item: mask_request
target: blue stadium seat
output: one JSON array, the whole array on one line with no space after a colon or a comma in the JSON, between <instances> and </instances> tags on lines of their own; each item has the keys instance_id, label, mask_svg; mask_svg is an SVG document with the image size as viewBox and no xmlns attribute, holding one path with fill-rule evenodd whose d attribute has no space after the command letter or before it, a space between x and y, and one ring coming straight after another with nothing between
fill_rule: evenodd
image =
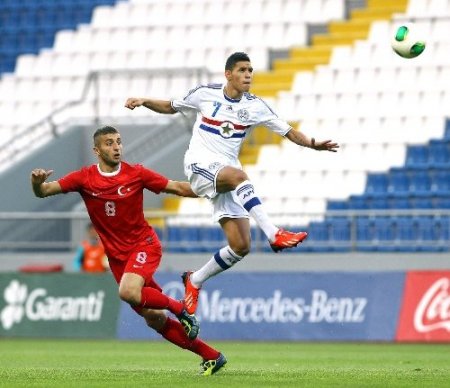
<instances>
[{"instance_id":1,"label":"blue stadium seat","mask_svg":"<svg viewBox=\"0 0 450 388\"><path fill-rule=\"evenodd\" d=\"M420 217L416 217L414 221L417 231L417 237L418 245L417 250L430 252L433 251L439 251L442 249L435 242L439 239L439 235L436 223L433 217L427 216L422 216Z\"/></svg>"},{"instance_id":2,"label":"blue stadium seat","mask_svg":"<svg viewBox=\"0 0 450 388\"><path fill-rule=\"evenodd\" d=\"M449 143L445 141L441 140L431 140L429 146L429 162L431 166L436 167L450 167L450 156Z\"/></svg>"},{"instance_id":3,"label":"blue stadium seat","mask_svg":"<svg viewBox=\"0 0 450 388\"><path fill-rule=\"evenodd\" d=\"M36 45L41 48L46 47L52 47L54 43L55 35L56 31L57 30L52 27L48 28L38 28L35 33L36 35L35 39L36 41Z\"/></svg>"},{"instance_id":4,"label":"blue stadium seat","mask_svg":"<svg viewBox=\"0 0 450 388\"><path fill-rule=\"evenodd\" d=\"M394 227L394 223L391 217L378 217L373 220L373 235L374 239L377 243L376 250L379 251L393 251L394 249L392 244L395 238Z\"/></svg>"},{"instance_id":5,"label":"blue stadium seat","mask_svg":"<svg viewBox=\"0 0 450 388\"><path fill-rule=\"evenodd\" d=\"M434 207L433 202L433 200L431 196L426 196L428 197L410 197L410 203L412 208L419 209L431 209Z\"/></svg>"},{"instance_id":6,"label":"blue stadium seat","mask_svg":"<svg viewBox=\"0 0 450 388\"><path fill-rule=\"evenodd\" d=\"M375 196L382 196L386 195L388 187L388 178L386 174L372 173L373 174L368 174L365 192L366 195Z\"/></svg>"},{"instance_id":7,"label":"blue stadium seat","mask_svg":"<svg viewBox=\"0 0 450 388\"><path fill-rule=\"evenodd\" d=\"M348 202L344 200L330 200L328 201L327 202L327 210L347 210L348 208Z\"/></svg>"},{"instance_id":8,"label":"blue stadium seat","mask_svg":"<svg viewBox=\"0 0 450 388\"><path fill-rule=\"evenodd\" d=\"M114 5L117 0L67 0L63 1L45 0L24 0L18 1L2 0L0 4L0 73L14 71L16 60L19 55L27 53L37 54L41 48L48 48L53 46L55 35L59 29L75 29L78 24L90 22L94 7L100 5Z\"/></svg>"},{"instance_id":9,"label":"blue stadium seat","mask_svg":"<svg viewBox=\"0 0 450 388\"><path fill-rule=\"evenodd\" d=\"M413 222L412 217L397 216L393 219L395 231L396 245L396 250L404 252L413 252L417 250L416 246L417 236L417 231Z\"/></svg>"},{"instance_id":10,"label":"blue stadium seat","mask_svg":"<svg viewBox=\"0 0 450 388\"><path fill-rule=\"evenodd\" d=\"M350 221L345 218L336 219L328 220L327 223L328 231L329 229L330 242L335 243L335 246L333 247L333 251L348 251L350 248L349 244L350 242Z\"/></svg>"},{"instance_id":11,"label":"blue stadium seat","mask_svg":"<svg viewBox=\"0 0 450 388\"><path fill-rule=\"evenodd\" d=\"M18 29L32 30L37 27L37 22L36 13L34 8L27 7L23 7L18 9L17 16L16 18L17 22L14 26Z\"/></svg>"},{"instance_id":12,"label":"blue stadium seat","mask_svg":"<svg viewBox=\"0 0 450 388\"><path fill-rule=\"evenodd\" d=\"M445 129L444 140L450 140L450 121L448 118L446 121Z\"/></svg>"},{"instance_id":13,"label":"blue stadium seat","mask_svg":"<svg viewBox=\"0 0 450 388\"><path fill-rule=\"evenodd\" d=\"M12 0L2 0L1 4L0 2L1 8L2 10L7 9L9 10L19 8L23 6L23 3L21 2L16 1Z\"/></svg>"},{"instance_id":14,"label":"blue stadium seat","mask_svg":"<svg viewBox=\"0 0 450 388\"><path fill-rule=\"evenodd\" d=\"M371 244L371 243L373 239L373 222L367 218L358 218L356 221L356 237L358 246L362 248L362 250L366 250L367 247L364 246L364 244ZM372 248L368 249L371 250Z\"/></svg>"},{"instance_id":15,"label":"blue stadium seat","mask_svg":"<svg viewBox=\"0 0 450 388\"><path fill-rule=\"evenodd\" d=\"M320 222L311 222L308 227L308 238L307 243L301 248L314 252L326 252L331 250L334 248L322 243L327 242L331 239L330 238L328 226L326 223Z\"/></svg>"},{"instance_id":16,"label":"blue stadium seat","mask_svg":"<svg viewBox=\"0 0 450 388\"><path fill-rule=\"evenodd\" d=\"M438 196L433 199L433 204L435 209L450 209L450 196Z\"/></svg>"},{"instance_id":17,"label":"blue stadium seat","mask_svg":"<svg viewBox=\"0 0 450 388\"><path fill-rule=\"evenodd\" d=\"M329 239L329 233L328 228L326 224L322 222L312 222L309 224L308 231L308 241L328 241Z\"/></svg>"},{"instance_id":18,"label":"blue stadium seat","mask_svg":"<svg viewBox=\"0 0 450 388\"><path fill-rule=\"evenodd\" d=\"M193 229L197 229L197 236L199 243L197 247L196 251L209 252L213 253L219 249L224 246L224 240L225 238L221 228L219 227L204 226L200 227L190 227ZM200 242L204 242L203 244Z\"/></svg>"},{"instance_id":19,"label":"blue stadium seat","mask_svg":"<svg viewBox=\"0 0 450 388\"><path fill-rule=\"evenodd\" d=\"M401 196L405 194L409 193L410 182L409 181L408 175L405 169L399 168L394 168L389 171L388 178L389 181L388 186L388 191L390 196L396 196L400 195Z\"/></svg>"},{"instance_id":20,"label":"blue stadium seat","mask_svg":"<svg viewBox=\"0 0 450 388\"><path fill-rule=\"evenodd\" d=\"M421 145L412 145L407 147L407 152L405 166L412 168L422 168L428 166L428 147Z\"/></svg>"},{"instance_id":21,"label":"blue stadium seat","mask_svg":"<svg viewBox=\"0 0 450 388\"><path fill-rule=\"evenodd\" d=\"M168 229L168 246L165 248L169 251L174 252L194 252L199 251L198 243L199 239L198 236L199 232L198 228L194 227L184 226L170 226Z\"/></svg>"},{"instance_id":22,"label":"blue stadium seat","mask_svg":"<svg viewBox=\"0 0 450 388\"><path fill-rule=\"evenodd\" d=\"M375 197L371 198L368 200L369 206L372 209L377 209L381 210L390 208L389 207L389 203L388 198L387 196L378 196L380 197Z\"/></svg>"},{"instance_id":23,"label":"blue stadium seat","mask_svg":"<svg viewBox=\"0 0 450 388\"><path fill-rule=\"evenodd\" d=\"M48 7L42 6L38 8L37 7L36 14L37 24L40 26L46 25L46 26L55 28L56 22L56 13L54 7Z\"/></svg>"},{"instance_id":24,"label":"blue stadium seat","mask_svg":"<svg viewBox=\"0 0 450 388\"><path fill-rule=\"evenodd\" d=\"M17 55L6 52L0 52L0 73L11 72L14 67L16 58L16 56Z\"/></svg>"},{"instance_id":25,"label":"blue stadium seat","mask_svg":"<svg viewBox=\"0 0 450 388\"><path fill-rule=\"evenodd\" d=\"M431 180L428 171L417 170L413 170L410 174L410 192L415 195L418 196L418 195L427 196L431 193Z\"/></svg>"},{"instance_id":26,"label":"blue stadium seat","mask_svg":"<svg viewBox=\"0 0 450 388\"><path fill-rule=\"evenodd\" d=\"M389 197L388 201L389 203L389 208L392 209L410 209L411 207L410 201L408 196L392 196L394 197Z\"/></svg>"},{"instance_id":27,"label":"blue stadium seat","mask_svg":"<svg viewBox=\"0 0 450 388\"><path fill-rule=\"evenodd\" d=\"M364 210L369 209L369 202L367 197L359 195L351 195L349 199L348 205L348 209L357 210Z\"/></svg>"},{"instance_id":28,"label":"blue stadium seat","mask_svg":"<svg viewBox=\"0 0 450 388\"><path fill-rule=\"evenodd\" d=\"M176 242L180 241L181 237L180 228L175 226L169 226L167 229L167 233L168 233L167 237L168 245L166 248L167 251L176 252L180 252L181 250L173 244L170 243L175 242Z\"/></svg>"},{"instance_id":29,"label":"blue stadium seat","mask_svg":"<svg viewBox=\"0 0 450 388\"><path fill-rule=\"evenodd\" d=\"M438 246L439 246L441 251L450 251L450 218L447 216L443 216L441 217L436 217L434 220L434 225L437 241Z\"/></svg>"},{"instance_id":30,"label":"blue stadium seat","mask_svg":"<svg viewBox=\"0 0 450 388\"><path fill-rule=\"evenodd\" d=\"M91 14L93 7L89 5L83 4L81 4L75 9L74 14L74 20L75 24L79 24L84 23L89 20L90 20Z\"/></svg>"},{"instance_id":31,"label":"blue stadium seat","mask_svg":"<svg viewBox=\"0 0 450 388\"><path fill-rule=\"evenodd\" d=\"M431 185L430 190L432 194L439 196L450 196L450 170L436 170L431 175Z\"/></svg>"},{"instance_id":32,"label":"blue stadium seat","mask_svg":"<svg viewBox=\"0 0 450 388\"><path fill-rule=\"evenodd\" d=\"M57 7L55 7L55 24L56 28L61 29L69 29L74 25L76 25L75 20L74 13L74 9L71 7L67 5L60 5Z\"/></svg>"}]
</instances>

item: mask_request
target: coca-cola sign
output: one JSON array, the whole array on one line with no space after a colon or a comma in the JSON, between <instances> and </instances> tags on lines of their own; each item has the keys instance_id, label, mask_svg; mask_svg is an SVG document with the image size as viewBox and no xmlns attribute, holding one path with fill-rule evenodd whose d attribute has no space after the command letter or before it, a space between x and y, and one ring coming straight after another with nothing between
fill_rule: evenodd
<instances>
[{"instance_id":1,"label":"coca-cola sign","mask_svg":"<svg viewBox=\"0 0 450 388\"><path fill-rule=\"evenodd\" d=\"M450 332L450 298L449 291L450 279L443 277L436 281L426 292L423 296L418 305L414 317L414 326L417 331L424 333L439 329L444 329Z\"/></svg>"},{"instance_id":2,"label":"coca-cola sign","mask_svg":"<svg viewBox=\"0 0 450 388\"><path fill-rule=\"evenodd\" d=\"M412 272L408 273L406 283L397 335L397 340L402 341L428 341L445 342L450 341L450 272L441 272L430 271L426 272Z\"/></svg>"}]
</instances>

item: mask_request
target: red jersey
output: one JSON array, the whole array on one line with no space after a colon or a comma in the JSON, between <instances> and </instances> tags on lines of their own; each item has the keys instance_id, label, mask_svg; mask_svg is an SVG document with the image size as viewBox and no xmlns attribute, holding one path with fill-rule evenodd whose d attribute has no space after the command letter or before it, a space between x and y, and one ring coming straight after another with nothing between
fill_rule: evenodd
<instances>
[{"instance_id":1,"label":"red jersey","mask_svg":"<svg viewBox=\"0 0 450 388\"><path fill-rule=\"evenodd\" d=\"M151 226L145 220L143 212L143 189L147 189L157 194L167 187L168 182L167 178L138 164L132 165L122 161L117 172L109 173L101 172L97 165L92 165L70 173L58 180L63 192L79 192L84 201L91 220L104 246L108 257L120 260L126 260L130 251L154 241L159 243L158 237Z\"/></svg>"}]
</instances>

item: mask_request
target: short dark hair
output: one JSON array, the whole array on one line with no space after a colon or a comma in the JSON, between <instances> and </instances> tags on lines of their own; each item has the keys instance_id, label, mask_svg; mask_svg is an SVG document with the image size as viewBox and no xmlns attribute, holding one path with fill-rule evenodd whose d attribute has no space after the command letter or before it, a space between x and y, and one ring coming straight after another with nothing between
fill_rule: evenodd
<instances>
[{"instance_id":1,"label":"short dark hair","mask_svg":"<svg viewBox=\"0 0 450 388\"><path fill-rule=\"evenodd\" d=\"M102 136L102 135L119 133L119 132L115 127L109 126L104 126L102 127L97 129L94 134L93 136L94 144L97 145L97 141L98 137Z\"/></svg>"},{"instance_id":2,"label":"short dark hair","mask_svg":"<svg viewBox=\"0 0 450 388\"><path fill-rule=\"evenodd\" d=\"M237 62L244 61L250 62L250 58L249 58L248 54L247 54L243 52L236 52L232 54L228 57L228 58L225 65L225 70L229 70L232 71Z\"/></svg>"}]
</instances>

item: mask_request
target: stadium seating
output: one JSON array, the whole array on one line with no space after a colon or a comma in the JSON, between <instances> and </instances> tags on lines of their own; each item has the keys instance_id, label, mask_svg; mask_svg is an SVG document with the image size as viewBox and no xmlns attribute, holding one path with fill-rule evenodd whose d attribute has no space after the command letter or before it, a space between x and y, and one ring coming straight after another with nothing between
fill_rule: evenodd
<instances>
[{"instance_id":1,"label":"stadium seating","mask_svg":"<svg viewBox=\"0 0 450 388\"><path fill-rule=\"evenodd\" d=\"M405 13L397 13L392 20L367 21L368 35L327 49L330 61L306 71L296 67L300 62L271 61L273 53L302 53L309 40L308 25L343 20L346 2L342 0L209 0L187 1L133 0L120 2L101 0L70 0L60 4L47 0L15 2L4 0L0 6L0 72L4 72L0 82L1 142L6 143L17 133L59 107L80 97L90 71L152 68L156 72L144 78L137 75L105 76L99 82L100 102L96 109L102 118L119 118L131 121L150 112L122 110L125 93L148 93L162 97L180 96L196 82L196 76L180 74L167 76L158 72L162 68L169 69L207 67L213 79L222 79L223 61L230 51L245 50L251 55L256 71L268 72L272 66L289 73L293 83L269 100L281 117L299 124L300 130L317 139L332 138L341 144L340 153L326 154L300 148L287 141L262 147L255 165L245 166L269 212L279 225L308 229L313 243L304 245L304 249L314 251L373 250L448 250L448 218L439 216L438 209L450 209L450 57L450 0L409 0ZM208 250L221 244L223 238L219 229L211 226L207 201L185 199L180 203L180 216L168 220L168 241L197 241L198 245L183 243L177 250ZM415 60L405 60L393 54L389 43L396 22L414 18L428 38L426 52ZM57 123L95 116L94 96L89 94L85 104L65 115ZM373 211L419 211L414 217L398 213L377 217ZM368 211L359 217L342 215L347 209ZM265 239L252 224L255 243L263 245ZM311 40L319 44L323 36L313 36ZM342 27L338 24L329 24L329 30ZM192 224L192 214L199 215ZM436 211L427 215L419 212Z\"/></svg>"},{"instance_id":2,"label":"stadium seating","mask_svg":"<svg viewBox=\"0 0 450 388\"><path fill-rule=\"evenodd\" d=\"M286 224L309 229L312 243L304 245L303 250L321 251L326 250L403 251L435 251L448 250L448 216L441 216L439 210L448 208L450 179L449 148L450 126L447 118L450 113L448 52L450 43L446 31L450 31L450 2L431 0L424 19L422 6L424 2L410 1L405 16L418 17L417 24L424 29L428 42L425 54L410 62L392 54L389 44L393 26L405 15L396 15L395 21L375 21L371 26L368 39L358 41L353 45L337 47L332 50L330 64L317 67L315 71L300 71L295 74L291 90L279 92L275 105L281 116L300 123L300 129L317 138L332 138L342 143L340 155L325 155L299 149L284 141L279 148L272 146L263 147L257 165L248 170L266 205L277 221L276 213L283 209L283 190L291 192L297 188L297 212L291 213L291 220L284 218ZM304 197L323 197L326 201L321 222L319 208L315 209L320 220L309 222ZM342 179L345 173L351 175L355 170L364 173L355 186ZM365 215L354 218L341 216L339 212L344 210L366 211ZM292 170L292 165L296 165L297 179L290 178L284 169ZM279 178L272 172L268 182L263 183L266 170L278 171ZM335 171L341 178L337 187L330 171ZM350 245L352 233L356 236L356 247ZM402 211L413 212L414 217L402 215ZM373 211L384 211L386 216L377 216ZM328 179L333 190L328 191ZM278 162L271 165L268 160Z\"/></svg>"},{"instance_id":3,"label":"stadium seating","mask_svg":"<svg viewBox=\"0 0 450 388\"><path fill-rule=\"evenodd\" d=\"M7 0L0 7L0 16L3 20L0 37L0 62L3 74L0 83L0 111L3 115L0 132L7 135L0 138L0 147L7 147L11 140L20 133L29 133L29 152L39 143L26 128L37 123L55 110L78 101L88 85L89 73L95 71L132 71L137 69L156 70L154 74L138 75L127 73L99 76L97 94L91 86L82 103L52 117L52 123L58 126L60 132L76 120L110 120L117 117L137 122L150 112L132 112L123 108L124 90L129 94L143 94L150 90L158 97L180 97L198 83L222 77L224 60L231 51L244 50L251 55L256 70L267 70L269 66L269 49L286 50L295 45L304 45L307 41L307 22L322 23L343 17L344 0L260 0L249 2L240 0L228 1L220 0L190 1L178 0L162 1L156 0L116 2L112 0L72 0L62 3L43 0L17 3ZM206 68L211 75L206 79L177 70L181 68ZM35 130L47 134L40 137L39 145L51 138L51 128L44 122ZM7 168L9 158L3 158L1 169ZM174 69L173 73L167 73L166 69Z\"/></svg>"},{"instance_id":4,"label":"stadium seating","mask_svg":"<svg viewBox=\"0 0 450 388\"><path fill-rule=\"evenodd\" d=\"M4 60L0 60L0 72L12 72L15 66L16 58L23 54L37 54L40 49L52 47L56 31L64 29L73 29L79 24L89 22L94 7L98 5L114 4L116 0L71 0L62 2L44 1L26 1L16 2L8 0L4 0L0 6L0 54Z\"/></svg>"}]
</instances>

